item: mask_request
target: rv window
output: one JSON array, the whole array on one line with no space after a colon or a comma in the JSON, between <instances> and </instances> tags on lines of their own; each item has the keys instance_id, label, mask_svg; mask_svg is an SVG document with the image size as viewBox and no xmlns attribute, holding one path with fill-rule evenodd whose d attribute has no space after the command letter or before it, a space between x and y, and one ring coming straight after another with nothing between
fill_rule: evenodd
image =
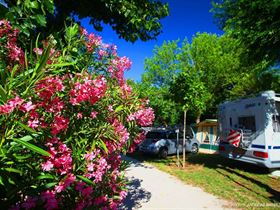
<instances>
[{"instance_id":1,"label":"rv window","mask_svg":"<svg viewBox=\"0 0 280 210\"><path fill-rule=\"evenodd\" d=\"M239 117L238 120L239 124L239 128L243 129L250 130L253 132L257 131L256 130L255 116L248 116L246 117Z\"/></svg>"},{"instance_id":2,"label":"rv window","mask_svg":"<svg viewBox=\"0 0 280 210\"><path fill-rule=\"evenodd\" d=\"M273 131L276 132L280 132L280 116L273 115L272 117L273 119Z\"/></svg>"},{"instance_id":3,"label":"rv window","mask_svg":"<svg viewBox=\"0 0 280 210\"><path fill-rule=\"evenodd\" d=\"M276 132L280 132L280 102L276 102L277 115L273 115L273 131Z\"/></svg>"}]
</instances>

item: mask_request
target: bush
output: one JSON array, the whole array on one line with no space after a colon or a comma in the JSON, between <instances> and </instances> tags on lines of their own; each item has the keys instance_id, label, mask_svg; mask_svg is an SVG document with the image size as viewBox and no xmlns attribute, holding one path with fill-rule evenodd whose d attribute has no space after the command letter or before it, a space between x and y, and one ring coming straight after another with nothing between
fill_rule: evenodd
<instances>
[{"instance_id":1,"label":"bush","mask_svg":"<svg viewBox=\"0 0 280 210\"><path fill-rule=\"evenodd\" d=\"M145 136L141 131L140 126L147 126L152 124L154 117L153 110L147 107L147 102L138 98L124 78L124 71L130 69L131 63L127 57L118 57L116 50L116 46L103 43L101 37L86 32L76 24L66 29L64 38L56 40L52 37L40 42L38 37L33 49L22 49L17 45L18 30L13 28L3 19L0 23L0 68L1 73L0 102L1 141L0 146L0 200L2 208L23 209L41 208L52 209L115 209L126 195L126 183L123 172L125 168L125 164L121 160L120 154L133 151L137 144L141 142Z\"/></svg>"}]
</instances>

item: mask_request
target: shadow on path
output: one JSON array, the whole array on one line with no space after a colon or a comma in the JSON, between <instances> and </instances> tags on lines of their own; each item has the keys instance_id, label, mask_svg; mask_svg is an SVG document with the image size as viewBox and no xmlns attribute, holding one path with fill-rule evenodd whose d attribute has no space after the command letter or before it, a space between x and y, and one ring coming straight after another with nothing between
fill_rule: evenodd
<instances>
[{"instance_id":1,"label":"shadow on path","mask_svg":"<svg viewBox=\"0 0 280 210\"><path fill-rule=\"evenodd\" d=\"M122 160L127 161L125 162L129 165L127 166L134 167L139 167L148 168L152 168L151 166L144 164L140 161L130 157L126 156L122 156Z\"/></svg>"},{"instance_id":2,"label":"shadow on path","mask_svg":"<svg viewBox=\"0 0 280 210\"><path fill-rule=\"evenodd\" d=\"M151 197L151 193L147 191L143 188L141 188L141 184L142 180L140 180L134 177L129 177L128 182L129 180L128 188L128 192L127 196L122 203L118 208L118 209L123 210L127 210L136 209L140 208L142 203L145 203L149 201Z\"/></svg>"}]
</instances>

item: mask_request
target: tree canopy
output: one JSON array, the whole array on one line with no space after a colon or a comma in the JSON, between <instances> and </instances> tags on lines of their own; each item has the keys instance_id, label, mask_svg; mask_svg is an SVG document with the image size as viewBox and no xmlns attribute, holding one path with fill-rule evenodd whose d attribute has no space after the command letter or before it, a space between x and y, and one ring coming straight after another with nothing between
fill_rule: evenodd
<instances>
[{"instance_id":1,"label":"tree canopy","mask_svg":"<svg viewBox=\"0 0 280 210\"><path fill-rule=\"evenodd\" d=\"M177 104L178 110L187 109L194 118L199 118L201 114L208 114L208 117L215 117L217 105L225 101L243 96L265 90L261 88L277 87L278 78L270 74L272 71L265 72L268 66L268 62L264 61L253 65L245 62L248 60L244 57L245 46L237 39L235 39L228 35L218 36L216 34L198 33L193 38L191 43L186 40L181 42L178 40L165 42L160 46L155 46L153 57L145 59L145 71L142 77L142 82L146 84L146 90L150 85L153 89L157 89L157 95L150 98L152 108L156 108L152 105L158 105L154 101L160 94L164 92L162 100L171 100ZM157 106L156 110L163 110L163 106L161 107ZM266 78L266 83L259 78Z\"/></svg>"},{"instance_id":2,"label":"tree canopy","mask_svg":"<svg viewBox=\"0 0 280 210\"><path fill-rule=\"evenodd\" d=\"M279 19L280 9L280 0L253 0L255 1L247 0L216 0L212 10L220 27L228 33L242 41L249 50L249 54L252 59L258 62L265 58L273 62L280 61L280 23Z\"/></svg>"},{"instance_id":3,"label":"tree canopy","mask_svg":"<svg viewBox=\"0 0 280 210\"><path fill-rule=\"evenodd\" d=\"M90 24L98 31L102 31L103 27L103 24L107 24L111 26L114 31L122 38L128 41L134 42L139 39L145 41L156 38L161 33L162 27L160 20L168 15L169 13L168 5L158 0L79 0L45 0L24 1L24 4L16 0L4 0L9 8L17 8L13 13L14 17L8 19L17 18L22 18L22 24L27 24L28 22L31 24L35 21L39 21L42 26L47 26L47 30L42 30L45 32L50 33L54 31L58 31L64 28L65 24L70 23L74 20L78 21L84 18L90 18ZM31 15L28 16L29 13L37 12L37 11L41 10L41 14ZM47 20L44 19L44 15L47 15ZM55 7L52 8L53 1ZM25 13L27 16L23 17Z\"/></svg>"}]
</instances>

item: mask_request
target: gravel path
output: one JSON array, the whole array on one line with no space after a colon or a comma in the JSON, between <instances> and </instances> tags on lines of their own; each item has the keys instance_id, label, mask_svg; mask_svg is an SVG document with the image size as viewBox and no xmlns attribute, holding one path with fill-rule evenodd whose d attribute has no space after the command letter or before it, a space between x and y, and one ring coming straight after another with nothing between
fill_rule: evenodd
<instances>
[{"instance_id":1,"label":"gravel path","mask_svg":"<svg viewBox=\"0 0 280 210\"><path fill-rule=\"evenodd\" d=\"M118 209L127 210L137 209L146 210L168 210L201 209L225 209L225 206L229 206L228 203L212 195L205 192L199 188L184 184L184 183L168 174L163 172L148 164L145 164L131 158L126 157L124 158L130 162L130 166L127 170L126 175L130 182L128 195L123 204Z\"/></svg>"}]
</instances>

